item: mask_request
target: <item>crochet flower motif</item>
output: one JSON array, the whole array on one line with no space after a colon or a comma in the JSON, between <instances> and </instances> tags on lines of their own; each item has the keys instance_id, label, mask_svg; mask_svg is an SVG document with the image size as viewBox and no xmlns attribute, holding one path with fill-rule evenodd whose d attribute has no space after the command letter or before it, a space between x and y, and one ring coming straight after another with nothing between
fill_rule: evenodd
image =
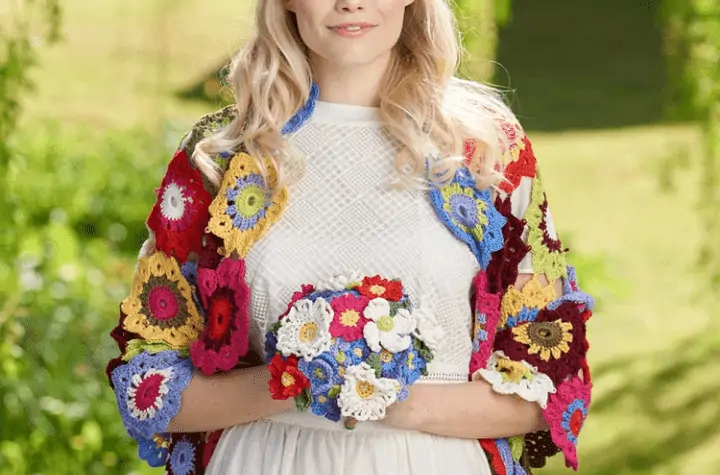
<instances>
[{"instance_id":1,"label":"crochet flower motif","mask_svg":"<svg viewBox=\"0 0 720 475\"><path fill-rule=\"evenodd\" d=\"M151 438L138 438L138 455L140 459L146 461L148 465L155 468L164 466L168 459L169 449L169 440L166 435L156 434Z\"/></svg>"},{"instance_id":2,"label":"crochet flower motif","mask_svg":"<svg viewBox=\"0 0 720 475\"><path fill-rule=\"evenodd\" d=\"M294 304L287 316L282 319L282 325L278 331L277 338L277 348L284 356L293 355L304 358L308 361L331 348L332 342L330 331L330 325L334 316L333 309L327 301L318 297L314 302L306 299L300 300Z\"/></svg>"},{"instance_id":3,"label":"crochet flower motif","mask_svg":"<svg viewBox=\"0 0 720 475\"><path fill-rule=\"evenodd\" d=\"M514 361L506 357L502 352L498 351L492 354L485 369L479 369L473 374L472 379L476 380L481 377L491 384L494 391L503 394L516 394L529 402L536 402L544 409L547 405L549 395L556 392L555 386L550 378L546 375L538 372L536 368L524 361Z\"/></svg>"},{"instance_id":4,"label":"crochet flower motif","mask_svg":"<svg viewBox=\"0 0 720 475\"><path fill-rule=\"evenodd\" d=\"M175 260L159 252L148 257L139 259L138 266L133 281L131 295L122 302L121 309L126 315L124 326L125 330L134 333L147 340L165 341L175 350L186 347L199 336L203 328L203 320L192 298L190 286L183 277Z\"/></svg>"},{"instance_id":5,"label":"crochet flower motif","mask_svg":"<svg viewBox=\"0 0 720 475\"><path fill-rule=\"evenodd\" d=\"M578 282L576 270L573 266L567 264L567 277L563 279L563 296L557 299L548 305L548 308L554 309L566 302L573 302L579 305L583 311L591 311L595 305L594 299L580 288Z\"/></svg>"},{"instance_id":6,"label":"crochet flower motif","mask_svg":"<svg viewBox=\"0 0 720 475\"><path fill-rule=\"evenodd\" d=\"M375 276L373 277L365 277L362 281L361 285L356 289L360 292L360 294L370 299L380 298L391 301L400 301L403 297L402 282L383 279L379 276Z\"/></svg>"},{"instance_id":7,"label":"crochet flower motif","mask_svg":"<svg viewBox=\"0 0 720 475\"><path fill-rule=\"evenodd\" d=\"M486 269L488 265L492 254L502 248L504 244L502 230L507 220L492 206L490 199L490 190L482 191L478 190L472 177L467 169L461 168L456 173L451 183L440 188L432 187L430 191L430 197L434 208L441 220L456 237L467 244L477 259L482 269Z\"/></svg>"},{"instance_id":8,"label":"crochet flower motif","mask_svg":"<svg viewBox=\"0 0 720 475\"><path fill-rule=\"evenodd\" d=\"M490 282L489 290L493 293L501 293L517 281L519 265L530 251L530 247L525 242L523 238L526 222L512 214L512 197L507 195L504 199L499 195L495 201L495 208L507 221L502 231L504 242L503 248L493 254L487 270Z\"/></svg>"},{"instance_id":9,"label":"crochet flower motif","mask_svg":"<svg viewBox=\"0 0 720 475\"><path fill-rule=\"evenodd\" d=\"M505 193L512 193L520 184L523 177L535 178L537 169L536 158L532 149L532 145L527 137L525 135L520 142L521 146L515 148L518 157L508 164L504 171L504 176L507 181L502 181L498 187Z\"/></svg>"},{"instance_id":10,"label":"crochet flower motif","mask_svg":"<svg viewBox=\"0 0 720 475\"><path fill-rule=\"evenodd\" d=\"M298 360L296 356L291 355L284 359L281 355L277 354L270 360L269 369L271 376L269 382L269 386L272 398L282 400L294 397L299 395L305 390L310 389L310 382L298 368Z\"/></svg>"},{"instance_id":11,"label":"crochet flower motif","mask_svg":"<svg viewBox=\"0 0 720 475\"><path fill-rule=\"evenodd\" d=\"M416 323L416 327L412 334L417 338L425 343L430 350L434 352L439 350L444 332L442 327L433 313L426 310L422 303L418 308L414 309L411 315Z\"/></svg>"},{"instance_id":12,"label":"crochet flower motif","mask_svg":"<svg viewBox=\"0 0 720 475\"><path fill-rule=\"evenodd\" d=\"M179 150L169 165L167 172L158 191L158 199L151 212L148 219L148 226L154 232L156 241L156 248L171 256L176 257L179 261L184 262L191 251L199 252L201 248L202 237L209 218L208 209L212 198L209 192L204 188L201 175L198 171L192 168L188 155L184 150Z\"/></svg>"},{"instance_id":13,"label":"crochet flower motif","mask_svg":"<svg viewBox=\"0 0 720 475\"><path fill-rule=\"evenodd\" d=\"M300 360L298 364L298 368L306 377L311 383L311 394L314 396L329 392L331 388L341 382L338 373L338 364L336 360L327 353L324 353L311 361Z\"/></svg>"},{"instance_id":14,"label":"crochet flower motif","mask_svg":"<svg viewBox=\"0 0 720 475\"><path fill-rule=\"evenodd\" d=\"M351 294L346 294L337 297L331 301L331 306L334 312L334 317L330 325L330 334L334 337L341 337L347 341L353 341L363 337L363 330L368 320L364 315L364 311L368 304L369 300L363 296L358 297Z\"/></svg>"},{"instance_id":15,"label":"crochet flower motif","mask_svg":"<svg viewBox=\"0 0 720 475\"><path fill-rule=\"evenodd\" d=\"M316 290L321 291L342 291L361 286L363 282L364 278L361 273L355 272L347 274L339 274L319 283ZM377 296L373 294L371 298L375 298ZM378 277L375 277L374 280L377 281Z\"/></svg>"},{"instance_id":16,"label":"crochet flower motif","mask_svg":"<svg viewBox=\"0 0 720 475\"><path fill-rule=\"evenodd\" d=\"M245 355L249 348L248 334L249 330L248 313L249 289L245 282L245 266L244 261L226 258L220 264L216 270L200 268L198 272L198 284L203 305L206 310L207 321L205 329L198 340L193 343L190 352L193 363L207 375L212 374L218 370L227 371L235 367L240 357Z\"/></svg>"},{"instance_id":17,"label":"crochet flower motif","mask_svg":"<svg viewBox=\"0 0 720 475\"><path fill-rule=\"evenodd\" d=\"M338 404L341 410L341 414L346 417L351 417L359 421L376 420L385 417L387 407L397 400L397 382L391 379L376 377L376 371L365 362L355 366L350 366L346 369L344 382L341 388L338 400Z\"/></svg>"},{"instance_id":18,"label":"crochet flower motif","mask_svg":"<svg viewBox=\"0 0 720 475\"><path fill-rule=\"evenodd\" d=\"M125 365L117 367L111 375L121 416L129 433L149 440L157 433L164 433L170 420L178 413L180 405L180 394L189 383L192 376L192 366L189 360L181 359L176 352L166 351L153 355L143 352Z\"/></svg>"},{"instance_id":19,"label":"crochet flower motif","mask_svg":"<svg viewBox=\"0 0 720 475\"><path fill-rule=\"evenodd\" d=\"M548 285L543 287L539 280L539 274L534 274L530 281L520 291L512 285L506 290L503 296L501 306L501 315L499 325L500 329L508 325L509 319L514 318L513 322L517 325L517 319L520 313L525 309L542 309L548 306L556 297L556 293L554 287L554 282L550 282Z\"/></svg>"},{"instance_id":20,"label":"crochet flower motif","mask_svg":"<svg viewBox=\"0 0 720 475\"><path fill-rule=\"evenodd\" d=\"M535 321L526 323L498 332L495 343L496 349L502 351L510 358L517 361L525 360L532 365L537 367L540 372L548 375L556 386L569 376L576 374L580 370L587 350L585 340L585 321L577 306L572 303L566 303L554 310L544 309L539 312Z\"/></svg>"},{"instance_id":21,"label":"crochet flower motif","mask_svg":"<svg viewBox=\"0 0 720 475\"><path fill-rule=\"evenodd\" d=\"M391 310L389 302L381 298L377 298L370 301L365 310L365 315L370 321L364 326L364 337L371 350L377 352L384 348L393 353L407 349L412 343L411 335L416 328L417 322L405 308L399 308L394 316L391 316Z\"/></svg>"},{"instance_id":22,"label":"crochet flower motif","mask_svg":"<svg viewBox=\"0 0 720 475\"><path fill-rule=\"evenodd\" d=\"M166 468L166 475L194 475L202 473L203 470L200 449L203 445L199 434L174 434L170 445L169 454L169 459Z\"/></svg>"},{"instance_id":23,"label":"crochet flower motif","mask_svg":"<svg viewBox=\"0 0 720 475\"><path fill-rule=\"evenodd\" d=\"M280 190L275 198L271 198L270 191L275 187L277 180L277 173L271 161L266 160L269 181L266 185L259 168L252 156L241 152L232 159L224 177L220 192L210 206L210 217L208 231L223 239L225 256L237 251L241 259L245 257L253 243L260 239L279 218L287 202L288 196L286 189Z\"/></svg>"},{"instance_id":24,"label":"crochet flower motif","mask_svg":"<svg viewBox=\"0 0 720 475\"><path fill-rule=\"evenodd\" d=\"M551 280L566 276L567 266L565 258L565 252L554 230L549 228L548 215L548 205L540 174L538 170L536 176L532 181L531 201L525 215L528 228L527 242L532 248L532 259L533 267L536 273L543 273Z\"/></svg>"},{"instance_id":25,"label":"crochet flower motif","mask_svg":"<svg viewBox=\"0 0 720 475\"><path fill-rule=\"evenodd\" d=\"M338 362L347 366L352 365L356 365L363 361L368 357L370 350L363 340L355 340L351 342L346 341L341 338L337 338L335 346L336 348L335 357Z\"/></svg>"},{"instance_id":26,"label":"crochet flower motif","mask_svg":"<svg viewBox=\"0 0 720 475\"><path fill-rule=\"evenodd\" d=\"M548 406L544 413L545 418L549 425L553 441L564 453L567 466L577 470L578 463L576 450L579 434L587 417L591 396L591 387L577 377L573 377L570 381L563 382L557 389L557 393L550 396Z\"/></svg>"}]
</instances>

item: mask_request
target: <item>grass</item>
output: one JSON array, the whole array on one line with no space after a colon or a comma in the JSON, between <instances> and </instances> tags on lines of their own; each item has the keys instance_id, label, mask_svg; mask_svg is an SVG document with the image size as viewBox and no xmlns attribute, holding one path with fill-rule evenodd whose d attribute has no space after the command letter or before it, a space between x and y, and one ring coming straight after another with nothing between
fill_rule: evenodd
<instances>
[{"instance_id":1,"label":"grass","mask_svg":"<svg viewBox=\"0 0 720 475\"><path fill-rule=\"evenodd\" d=\"M502 33L500 59L511 75L517 109L530 130L543 171L553 214L564 236L568 236L584 268L606 276L589 283L602 303L591 324L591 358L596 371L596 412L590 419L583 435L580 474L674 475L713 473L720 456L707 448L718 444L718 420L717 385L709 375L717 373L717 342L701 332L709 325L710 312L701 297L704 281L693 269L702 232L695 211L698 179L691 168L683 168L678 149L696 155L699 132L690 125L676 126L662 125L662 99L665 88L658 33L654 30L653 15L657 2L617 0L590 3L560 0L551 6L531 0L517 0L514 23ZM182 128L210 109L207 104L181 102L174 93L192 84L234 51L249 27L249 5L238 1L156 0L147 2L64 0L66 41L44 54L36 74L38 91L27 103L26 128L41 120L74 123L102 131L135 126L163 129L168 119ZM540 473L560 473L558 460Z\"/></svg>"}]
</instances>

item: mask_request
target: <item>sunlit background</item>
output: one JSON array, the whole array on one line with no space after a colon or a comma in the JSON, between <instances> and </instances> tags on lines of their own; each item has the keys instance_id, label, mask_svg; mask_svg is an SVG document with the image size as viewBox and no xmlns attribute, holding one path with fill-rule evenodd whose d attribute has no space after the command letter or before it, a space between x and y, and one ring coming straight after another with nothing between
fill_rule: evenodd
<instances>
[{"instance_id":1,"label":"sunlit background","mask_svg":"<svg viewBox=\"0 0 720 475\"><path fill-rule=\"evenodd\" d=\"M582 285L599 299L590 334L595 394L590 416L580 442L580 475L716 475L720 464L720 312L716 290L720 282L720 0L460 0L457 5L471 58L464 73L509 89L508 98L533 140L558 228L579 268ZM0 0L0 421L0 475L160 474L140 465L134 444L125 434L104 373L105 363L117 352L107 333L116 323L119 301L126 295L137 252L145 234L144 222L171 154L184 132L202 115L222 105L218 73L245 38L252 20L252 4L243 0ZM538 473L547 475L564 473L559 459Z\"/></svg>"}]
</instances>

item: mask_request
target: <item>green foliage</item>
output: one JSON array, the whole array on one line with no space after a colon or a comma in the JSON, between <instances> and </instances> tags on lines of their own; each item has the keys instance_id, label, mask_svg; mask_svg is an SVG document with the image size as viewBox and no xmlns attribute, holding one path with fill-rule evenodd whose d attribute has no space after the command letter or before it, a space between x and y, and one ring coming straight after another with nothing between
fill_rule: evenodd
<instances>
[{"instance_id":1,"label":"green foliage","mask_svg":"<svg viewBox=\"0 0 720 475\"><path fill-rule=\"evenodd\" d=\"M668 64L673 76L677 81L677 97L683 105L680 109L689 111L692 117L700 121L704 136L704 152L700 167L701 177L700 184L701 190L700 203L706 234L700 255L701 266L708 272L711 283L716 290L720 290L720 0L665 0L662 11L665 23Z\"/></svg>"}]
</instances>

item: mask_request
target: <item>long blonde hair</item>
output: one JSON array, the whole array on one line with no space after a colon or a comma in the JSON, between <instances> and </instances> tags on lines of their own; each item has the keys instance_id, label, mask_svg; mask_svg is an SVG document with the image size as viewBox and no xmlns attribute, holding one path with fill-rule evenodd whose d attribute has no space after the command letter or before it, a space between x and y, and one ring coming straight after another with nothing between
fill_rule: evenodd
<instances>
[{"instance_id":1,"label":"long blonde hair","mask_svg":"<svg viewBox=\"0 0 720 475\"><path fill-rule=\"evenodd\" d=\"M462 53L455 17L446 0L416 0L407 7L401 36L393 51L391 62L380 90L380 116L388 132L405 147L394 163L402 182L426 181L427 151L431 148L440 159L430 163L435 167L430 180L446 180L463 161L463 140L473 139L480 165L473 170L480 186L496 185L502 178L502 151L507 148L504 135L498 126L497 116L512 117L497 91L487 86L455 77ZM293 15L277 0L256 0L256 31L232 61L227 79L235 94L237 115L230 124L215 134L198 142L193 155L194 162L210 183L219 187L224 171L212 157L227 150L244 151L255 157L263 174L268 175L263 157L270 157L278 173L277 190L288 184L286 168L292 168L290 160L302 160L287 145L281 133L282 128L309 99L312 85L311 67Z\"/></svg>"}]
</instances>

